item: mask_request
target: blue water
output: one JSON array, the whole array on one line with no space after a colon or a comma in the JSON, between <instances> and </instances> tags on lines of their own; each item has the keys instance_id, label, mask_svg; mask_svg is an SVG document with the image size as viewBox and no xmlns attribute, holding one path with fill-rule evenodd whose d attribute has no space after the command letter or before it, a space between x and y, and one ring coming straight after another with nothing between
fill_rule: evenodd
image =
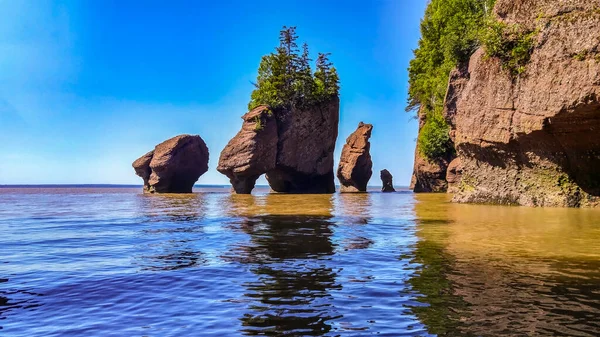
<instances>
[{"instance_id":1,"label":"blue water","mask_svg":"<svg viewBox=\"0 0 600 337\"><path fill-rule=\"evenodd\" d=\"M471 257L457 256L450 241L435 227L454 223L450 217L431 221L428 209L420 213L417 205L428 205L437 210L450 207L446 199L419 200L411 193L344 195L270 195L264 189L251 196L237 196L222 188L199 189L196 194L173 196L142 195L139 188L90 187L66 188L0 188L0 336L424 336L437 335L559 335L563 333L586 336L600 334L600 279L596 254L579 264L580 278L563 273L563 280L551 274L504 269L509 278L521 283L481 286L481 275L469 275L480 268ZM535 324L508 323L500 316L476 317L485 306L470 298L488 292L501 299L495 310L508 313L514 310L533 318ZM505 292L521 288L522 302L507 300ZM541 290L539 282L558 286L566 300L554 291ZM554 316L539 315L546 309L535 302L554 304ZM547 260L534 258L532 266Z\"/></svg>"}]
</instances>

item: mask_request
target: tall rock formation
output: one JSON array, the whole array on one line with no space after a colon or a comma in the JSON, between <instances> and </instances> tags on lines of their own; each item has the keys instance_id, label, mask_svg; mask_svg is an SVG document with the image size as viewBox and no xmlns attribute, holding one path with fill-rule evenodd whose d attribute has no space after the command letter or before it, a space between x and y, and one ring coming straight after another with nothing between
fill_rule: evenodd
<instances>
[{"instance_id":1,"label":"tall rock formation","mask_svg":"<svg viewBox=\"0 0 600 337\"><path fill-rule=\"evenodd\" d=\"M260 106L243 116L242 130L230 141L221 153L217 170L228 177L237 193L250 193L259 176L266 173L267 182L275 192L298 193L334 193L333 154L338 133L339 111L339 98L335 97L329 101L304 108L281 109L271 111L267 106Z\"/></svg>"},{"instance_id":2,"label":"tall rock formation","mask_svg":"<svg viewBox=\"0 0 600 337\"><path fill-rule=\"evenodd\" d=\"M382 192L395 192L395 190L393 186L393 178L391 174L387 169L384 169L380 171L380 178L382 181Z\"/></svg>"},{"instance_id":3,"label":"tall rock formation","mask_svg":"<svg viewBox=\"0 0 600 337\"><path fill-rule=\"evenodd\" d=\"M134 161L132 165L137 175L143 179L144 183L144 192L149 193L191 193L194 184L199 178L203 174L208 170L209 152L207 146L200 136L184 135L180 135L165 141L157 145L154 150L146 154Z\"/></svg>"},{"instance_id":4,"label":"tall rock formation","mask_svg":"<svg viewBox=\"0 0 600 337\"><path fill-rule=\"evenodd\" d=\"M372 162L370 154L370 144L369 140L373 126L370 124L366 124L360 122L356 131L351 134L347 139L343 148L337 172L337 176L341 184L341 192L366 192L368 182L372 175Z\"/></svg>"},{"instance_id":5,"label":"tall rock formation","mask_svg":"<svg viewBox=\"0 0 600 337\"><path fill-rule=\"evenodd\" d=\"M458 69L451 75L446 105L446 118L453 129L451 133L460 162L448 176L455 190L454 201L545 206L593 207L600 204L600 85L600 0L579 0L559 1L528 0L498 0L494 11L498 19L510 25L514 24L536 33L530 59L523 72L517 76L507 71L499 59L486 56L482 48L475 52L464 69Z\"/></svg>"}]
</instances>

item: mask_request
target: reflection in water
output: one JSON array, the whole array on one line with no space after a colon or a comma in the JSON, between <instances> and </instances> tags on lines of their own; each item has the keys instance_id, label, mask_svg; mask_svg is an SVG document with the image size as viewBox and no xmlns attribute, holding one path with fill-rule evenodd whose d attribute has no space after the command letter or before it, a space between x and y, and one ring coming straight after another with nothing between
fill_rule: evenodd
<instances>
[{"instance_id":1,"label":"reflection in water","mask_svg":"<svg viewBox=\"0 0 600 337\"><path fill-rule=\"evenodd\" d=\"M342 193L337 196L336 200L335 209L336 213L342 216L347 217L352 220L352 222L359 224L366 224L371 218L371 214L372 204L371 195L367 193Z\"/></svg>"},{"instance_id":2,"label":"reflection in water","mask_svg":"<svg viewBox=\"0 0 600 337\"><path fill-rule=\"evenodd\" d=\"M0 279L0 322L7 317L7 314L14 310L34 310L41 305L37 297L44 296L41 294L21 289L5 289L8 285L9 279ZM2 330L2 326L0 323L0 330Z\"/></svg>"},{"instance_id":3,"label":"reflection in water","mask_svg":"<svg viewBox=\"0 0 600 337\"><path fill-rule=\"evenodd\" d=\"M140 194L136 200L137 204L137 210L139 214L145 222L161 222L161 221L193 223L202 219L205 215L207 206L204 194L198 193L193 194Z\"/></svg>"},{"instance_id":4,"label":"reflection in water","mask_svg":"<svg viewBox=\"0 0 600 337\"><path fill-rule=\"evenodd\" d=\"M226 193L205 193L193 195L140 195L138 190L93 189L87 192L69 188L57 192L31 191L4 193L0 187L0 245L2 254L0 282L0 331L8 336L25 337L38 335L67 336L145 335L154 336L235 336L244 335L297 336L462 336L536 336L600 336L600 210L577 210L457 205L449 203L446 195L414 195L410 193L376 193L349 195L267 195L239 196Z\"/></svg>"},{"instance_id":5,"label":"reflection in water","mask_svg":"<svg viewBox=\"0 0 600 337\"><path fill-rule=\"evenodd\" d=\"M428 328L429 332L437 334L491 336L506 334L518 335L591 336L600 334L600 261L600 212L591 210L549 209L463 205L445 203L446 196L417 196L418 201L415 205L419 241L416 246L415 261L422 264L422 268L410 281L416 291L423 295L419 300L427 306L414 306L410 309Z\"/></svg>"},{"instance_id":6,"label":"reflection in water","mask_svg":"<svg viewBox=\"0 0 600 337\"><path fill-rule=\"evenodd\" d=\"M374 242L369 237L368 233L365 233L361 227L368 224L372 219L370 212L372 207L371 195L367 193L342 193L337 196L335 206L335 211L337 215L344 218L344 224L347 225L353 226L352 236L345 240L342 245L344 250L359 249L368 249Z\"/></svg>"},{"instance_id":7,"label":"reflection in water","mask_svg":"<svg viewBox=\"0 0 600 337\"><path fill-rule=\"evenodd\" d=\"M162 271L175 270L197 266L205 263L206 259L198 247L204 233L204 227L201 221L205 218L206 208L205 196L201 194L167 194L163 195L139 195L137 209L140 216L140 224L160 222L164 224L162 228L142 229L140 234L148 237L142 242L146 242L139 250L140 254L135 259L135 264L139 265L142 271Z\"/></svg>"},{"instance_id":8,"label":"reflection in water","mask_svg":"<svg viewBox=\"0 0 600 337\"><path fill-rule=\"evenodd\" d=\"M264 215L299 215L324 216L331 217L332 210L333 206L332 195L311 195L289 194L242 195L233 194L228 196L226 202L223 206L223 211L229 215L234 217L245 216L250 217Z\"/></svg>"},{"instance_id":9,"label":"reflection in water","mask_svg":"<svg viewBox=\"0 0 600 337\"><path fill-rule=\"evenodd\" d=\"M320 336L331 330L331 325L326 323L337 315L331 309L329 290L340 288L335 279L336 274L331 268L324 266L323 260L334 253L334 247L330 239L332 233L328 216L262 216L247 220L243 225L243 230L251 236L251 244L240 248L240 260L251 266L251 271L257 275L259 279L243 284L248 289L244 296L252 300L248 311L240 318L243 326L242 331L247 335L260 335L279 336L283 334L298 336Z\"/></svg>"}]
</instances>

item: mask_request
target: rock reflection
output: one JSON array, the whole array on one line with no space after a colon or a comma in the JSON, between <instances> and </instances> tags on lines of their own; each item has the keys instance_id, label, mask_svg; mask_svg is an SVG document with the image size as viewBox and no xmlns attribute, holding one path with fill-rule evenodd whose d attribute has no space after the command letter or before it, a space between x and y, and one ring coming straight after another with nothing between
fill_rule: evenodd
<instances>
[{"instance_id":1,"label":"rock reflection","mask_svg":"<svg viewBox=\"0 0 600 337\"><path fill-rule=\"evenodd\" d=\"M154 222L162 222L166 221L173 222L192 222L200 220L205 216L207 207L204 194L199 193L193 194L160 194L158 195L140 194L137 199L137 210L143 221Z\"/></svg>"},{"instance_id":2,"label":"rock reflection","mask_svg":"<svg viewBox=\"0 0 600 337\"><path fill-rule=\"evenodd\" d=\"M290 215L331 217L333 205L333 195L309 195L287 194L278 194L274 193L263 195L241 195L231 194L225 202L228 204L223 205L223 211L226 211L228 215L236 217L250 217L264 215Z\"/></svg>"},{"instance_id":3,"label":"rock reflection","mask_svg":"<svg viewBox=\"0 0 600 337\"><path fill-rule=\"evenodd\" d=\"M367 224L372 217L370 213L372 208L372 203L371 196L367 193L340 193L335 200L335 210L336 216L346 217L350 223L357 224Z\"/></svg>"},{"instance_id":4,"label":"rock reflection","mask_svg":"<svg viewBox=\"0 0 600 337\"><path fill-rule=\"evenodd\" d=\"M36 298L44 295L42 294L20 289L5 289L6 283L10 280L6 279L0 279L0 322L5 319L11 311L20 310L34 310L41 305L41 302ZM2 330L2 326L0 323L0 330Z\"/></svg>"},{"instance_id":5,"label":"rock reflection","mask_svg":"<svg viewBox=\"0 0 600 337\"><path fill-rule=\"evenodd\" d=\"M522 335L591 336L600 335L600 323L596 318L600 316L600 260L590 247L598 246L598 241L600 218L600 212L510 207L459 205L447 203L444 196L417 196L419 202L415 204L419 242L415 246L415 261L422 266L409 281L415 291L422 295L418 299L423 305L411 306L410 310L424 323L431 334L471 336ZM580 222L582 216L586 217L585 227ZM599 219L594 222L590 217Z\"/></svg>"},{"instance_id":6,"label":"rock reflection","mask_svg":"<svg viewBox=\"0 0 600 337\"><path fill-rule=\"evenodd\" d=\"M140 222L143 227L139 234L146 237L141 242L145 243L137 250L141 253L135 257L134 264L138 265L141 271L169 271L193 267L204 264L208 261L198 246L204 235L204 220L207 208L204 194L170 194L168 195L139 195L137 211L140 215Z\"/></svg>"},{"instance_id":7,"label":"rock reflection","mask_svg":"<svg viewBox=\"0 0 600 337\"><path fill-rule=\"evenodd\" d=\"M204 257L202 252L194 249L193 245L186 245L186 241L179 241L177 242L170 242L159 248L149 249L153 254L139 256L136 260L142 271L164 271L175 270L197 266L206 263L207 261Z\"/></svg>"},{"instance_id":8,"label":"rock reflection","mask_svg":"<svg viewBox=\"0 0 600 337\"><path fill-rule=\"evenodd\" d=\"M343 241L342 246L344 250L363 249L367 249L373 245L374 241L369 238L369 234L363 231L362 226L369 224L372 219L371 211L372 207L372 202L371 195L367 193L340 193L335 200L335 210L336 216L343 218L344 225L353 226L352 230L348 232L348 237Z\"/></svg>"},{"instance_id":9,"label":"rock reflection","mask_svg":"<svg viewBox=\"0 0 600 337\"><path fill-rule=\"evenodd\" d=\"M324 216L275 215L251 218L244 223L242 229L251 236L250 244L239 249L239 261L250 265L252 272L259 277L256 281L243 284L247 289L245 296L252 301L247 311L240 319L243 326L241 330L245 335L292 336L321 336L330 331L332 327L328 322L337 316L330 304L331 299L330 290L342 287L336 281L336 272L326 265L326 261L334 252L334 246L330 238L332 234L330 217Z\"/></svg>"}]
</instances>

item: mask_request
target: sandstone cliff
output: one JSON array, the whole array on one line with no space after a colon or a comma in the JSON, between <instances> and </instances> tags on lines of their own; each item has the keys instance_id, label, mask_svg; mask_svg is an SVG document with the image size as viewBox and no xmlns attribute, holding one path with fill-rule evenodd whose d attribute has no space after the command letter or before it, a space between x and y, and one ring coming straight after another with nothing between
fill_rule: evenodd
<instances>
[{"instance_id":1,"label":"sandstone cliff","mask_svg":"<svg viewBox=\"0 0 600 337\"><path fill-rule=\"evenodd\" d=\"M451 74L445 105L445 116L452 129L451 134L459 160L447 170L447 181L455 193L454 201L547 206L591 207L600 205L600 77L600 1L498 0L494 10L498 19L510 25L514 24L536 32L529 60L523 72L516 76L505 69L500 59L486 56L482 48L475 52L468 63Z\"/></svg>"},{"instance_id":2,"label":"sandstone cliff","mask_svg":"<svg viewBox=\"0 0 600 337\"><path fill-rule=\"evenodd\" d=\"M272 111L266 106L260 106L245 115L242 129L227 145L221 154L217 170L229 178L236 193L250 193L260 175L265 174L269 184L274 191L290 193L335 193L333 166L333 154L338 133L339 111L339 99L336 97L327 102L313 105L307 108L293 108L289 110L278 110Z\"/></svg>"},{"instance_id":3,"label":"sandstone cliff","mask_svg":"<svg viewBox=\"0 0 600 337\"><path fill-rule=\"evenodd\" d=\"M429 192L447 192L446 172L449 162L454 158L452 153L448 153L442 157L431 160L422 155L418 146L418 144L415 149L415 153L413 173L409 188L418 193ZM419 130L422 128L425 122L424 115L419 111Z\"/></svg>"}]
</instances>

